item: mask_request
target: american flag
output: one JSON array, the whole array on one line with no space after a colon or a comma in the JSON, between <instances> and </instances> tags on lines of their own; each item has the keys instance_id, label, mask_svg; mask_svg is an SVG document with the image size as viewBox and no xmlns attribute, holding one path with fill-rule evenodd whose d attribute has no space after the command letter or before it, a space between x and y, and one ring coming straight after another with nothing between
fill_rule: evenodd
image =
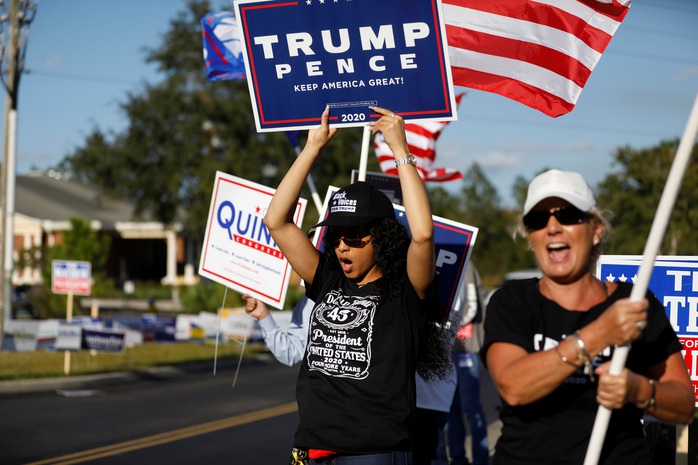
<instances>
[{"instance_id":1,"label":"american flag","mask_svg":"<svg viewBox=\"0 0 698 465\"><path fill-rule=\"evenodd\" d=\"M462 175L458 170L450 168L434 168L436 142L441 132L448 122L430 121L431 122L408 123L404 125L409 150L417 159L417 168L421 178L425 181L444 182L462 179ZM395 157L379 132L374 139L374 148L382 171L387 174L398 175L395 165ZM463 93L456 96L456 105L460 103Z\"/></svg>"},{"instance_id":2,"label":"american flag","mask_svg":"<svg viewBox=\"0 0 698 465\"><path fill-rule=\"evenodd\" d=\"M500 94L554 117L570 112L574 107L590 75L630 7L631 0L443 0L444 19L454 84Z\"/></svg>"}]
</instances>

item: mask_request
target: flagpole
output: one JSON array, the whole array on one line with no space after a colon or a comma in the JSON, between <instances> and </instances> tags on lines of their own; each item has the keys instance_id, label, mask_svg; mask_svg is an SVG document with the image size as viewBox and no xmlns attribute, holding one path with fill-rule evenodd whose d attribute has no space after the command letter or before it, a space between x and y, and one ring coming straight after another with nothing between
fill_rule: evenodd
<instances>
[{"instance_id":1,"label":"flagpole","mask_svg":"<svg viewBox=\"0 0 698 465\"><path fill-rule=\"evenodd\" d=\"M361 150L361 155L358 176L358 181L365 181L366 177L368 158L369 144L370 146L371 129L370 125L366 125L363 129L362 145Z\"/></svg>"},{"instance_id":2,"label":"flagpole","mask_svg":"<svg viewBox=\"0 0 698 465\"><path fill-rule=\"evenodd\" d=\"M629 298L633 302L638 301L645 297L656 257L667 227L679 189L689 161L698 133L698 93L695 101L666 182L648 238L639 270ZM599 405L585 460L583 465L596 465L601 452L611 414L611 410ZM609 373L616 375L622 373L631 346L627 344L622 346L617 346L612 358Z\"/></svg>"}]
</instances>

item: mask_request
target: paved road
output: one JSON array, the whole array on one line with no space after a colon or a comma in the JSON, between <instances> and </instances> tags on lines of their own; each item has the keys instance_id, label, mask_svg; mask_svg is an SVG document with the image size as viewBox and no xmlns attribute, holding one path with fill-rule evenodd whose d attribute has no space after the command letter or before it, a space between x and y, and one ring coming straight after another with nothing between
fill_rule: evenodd
<instances>
[{"instance_id":1,"label":"paved road","mask_svg":"<svg viewBox=\"0 0 698 465\"><path fill-rule=\"evenodd\" d=\"M89 463L94 464L148 464L189 465L193 463L231 464L287 463L293 435L297 422L295 395L296 368L285 367L269 358L247 361L242 365L234 389L235 365L219 366L215 377L209 369L188 371L162 370L155 374L142 374L141 378L98 387L91 386L22 394L7 394L0 396L0 463L4 465Z\"/></svg>"},{"instance_id":2,"label":"paved road","mask_svg":"<svg viewBox=\"0 0 698 465\"><path fill-rule=\"evenodd\" d=\"M58 385L53 381L45 381L35 388L41 391L9 394L8 383L0 383L0 419L0 462L4 465L32 464L37 465L87 463L93 465L122 464L162 464L172 465L197 463L216 464L258 464L286 463L297 421L294 390L297 368L288 368L267 357L248 361L241 367L234 389L235 368L233 364L218 367L216 377L208 366L194 370L162 369L140 374L122 374L120 379L91 377L81 385ZM491 450L499 432L496 409L500 401L486 372L482 382L482 395L489 426Z\"/></svg>"}]
</instances>

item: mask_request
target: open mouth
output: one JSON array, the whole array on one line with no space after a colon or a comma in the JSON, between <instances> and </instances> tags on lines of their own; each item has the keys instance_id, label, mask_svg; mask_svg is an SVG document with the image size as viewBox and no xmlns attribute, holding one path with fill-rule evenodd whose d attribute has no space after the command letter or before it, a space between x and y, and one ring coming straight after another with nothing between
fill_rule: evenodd
<instances>
[{"instance_id":1,"label":"open mouth","mask_svg":"<svg viewBox=\"0 0 698 465\"><path fill-rule=\"evenodd\" d=\"M563 243L552 243L547 246L549 256L552 260L557 261L561 260L567 257L570 248L567 244Z\"/></svg>"},{"instance_id":2,"label":"open mouth","mask_svg":"<svg viewBox=\"0 0 698 465\"><path fill-rule=\"evenodd\" d=\"M349 274L353 268L353 263L351 260L345 259L340 259L339 261L342 269L345 274Z\"/></svg>"}]
</instances>

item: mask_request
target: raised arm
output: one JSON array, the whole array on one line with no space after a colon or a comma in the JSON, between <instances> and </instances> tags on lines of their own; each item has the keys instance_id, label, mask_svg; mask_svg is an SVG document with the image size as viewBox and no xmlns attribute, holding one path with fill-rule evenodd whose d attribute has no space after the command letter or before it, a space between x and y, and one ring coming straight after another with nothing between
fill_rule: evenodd
<instances>
[{"instance_id":1,"label":"raised arm","mask_svg":"<svg viewBox=\"0 0 698 465\"><path fill-rule=\"evenodd\" d=\"M264 218L264 223L270 232L277 245L298 275L308 283L312 282L319 260L319 253L305 234L293 221L293 215L304 183L314 163L323 147L332 139L338 129L329 127L329 106L323 113L320 127L310 131L306 145L280 183Z\"/></svg>"},{"instance_id":2,"label":"raised arm","mask_svg":"<svg viewBox=\"0 0 698 465\"><path fill-rule=\"evenodd\" d=\"M435 251L433 222L431 210L426 189L415 166L410 163L404 163L397 167L403 197L403 201L411 235L411 242L408 250L407 261L407 272L411 283L420 297L425 298L435 276ZM397 161L410 155L406 139L404 127L404 120L398 115L386 109L375 107L370 108L383 116L371 126L372 133L381 132Z\"/></svg>"}]
</instances>

